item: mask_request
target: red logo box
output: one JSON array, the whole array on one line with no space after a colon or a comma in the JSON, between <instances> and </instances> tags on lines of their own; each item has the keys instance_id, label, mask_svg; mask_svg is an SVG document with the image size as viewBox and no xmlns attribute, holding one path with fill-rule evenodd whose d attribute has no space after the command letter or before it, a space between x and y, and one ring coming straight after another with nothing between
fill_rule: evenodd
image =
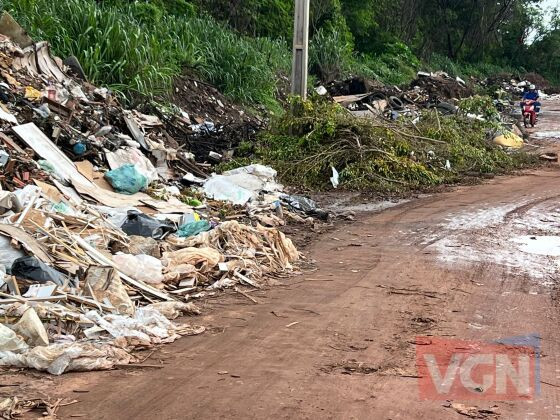
<instances>
[{"instance_id":1,"label":"red logo box","mask_svg":"<svg viewBox=\"0 0 560 420\"><path fill-rule=\"evenodd\" d=\"M538 378L540 347L524 341L519 345L448 339L433 337L417 337L416 346L417 366L419 378L419 395L422 400L489 400L496 401L519 400L532 400L540 390Z\"/></svg>"}]
</instances>

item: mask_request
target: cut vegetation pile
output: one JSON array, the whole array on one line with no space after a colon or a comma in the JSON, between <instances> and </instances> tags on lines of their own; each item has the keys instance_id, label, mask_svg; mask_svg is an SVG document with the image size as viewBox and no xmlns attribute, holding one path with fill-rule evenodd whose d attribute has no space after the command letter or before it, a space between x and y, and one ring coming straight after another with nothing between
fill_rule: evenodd
<instances>
[{"instance_id":1,"label":"cut vegetation pile","mask_svg":"<svg viewBox=\"0 0 560 420\"><path fill-rule=\"evenodd\" d=\"M341 185L350 189L363 189L389 192L423 188L448 183L455 183L468 176L480 176L505 173L533 162L534 158L522 152L509 151L492 143L493 134L501 128L498 123L483 121L467 117L465 110L457 115L444 117L433 111L424 111L415 125L409 119L401 122L355 118L340 107L323 100L294 103L293 112L276 121L270 132L263 136L255 152L264 163L272 165L277 169L284 182L310 188L324 188L328 186L332 166L339 172ZM475 106L472 100L466 100L462 105L470 110Z\"/></svg>"}]
</instances>

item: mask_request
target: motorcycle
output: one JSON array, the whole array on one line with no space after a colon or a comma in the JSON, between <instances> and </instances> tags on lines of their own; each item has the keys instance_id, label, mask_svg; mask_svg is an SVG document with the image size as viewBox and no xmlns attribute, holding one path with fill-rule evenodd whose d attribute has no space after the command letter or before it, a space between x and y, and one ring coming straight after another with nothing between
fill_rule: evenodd
<instances>
[{"instance_id":1,"label":"motorcycle","mask_svg":"<svg viewBox=\"0 0 560 420\"><path fill-rule=\"evenodd\" d=\"M523 103L523 119L525 128L531 127L535 127L538 119L538 115L536 111L535 106L536 101L532 100L525 100Z\"/></svg>"}]
</instances>

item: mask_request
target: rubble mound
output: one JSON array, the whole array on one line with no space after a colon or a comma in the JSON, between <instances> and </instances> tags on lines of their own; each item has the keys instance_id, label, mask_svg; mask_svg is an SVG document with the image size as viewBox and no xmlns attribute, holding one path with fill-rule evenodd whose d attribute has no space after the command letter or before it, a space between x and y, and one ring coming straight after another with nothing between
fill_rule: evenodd
<instances>
[{"instance_id":1,"label":"rubble mound","mask_svg":"<svg viewBox=\"0 0 560 420\"><path fill-rule=\"evenodd\" d=\"M539 89L543 90L547 90L551 87L551 83L545 78L541 75L537 73L528 73L523 76L523 80L526 80L533 84L535 84L538 88Z\"/></svg>"},{"instance_id":2,"label":"rubble mound","mask_svg":"<svg viewBox=\"0 0 560 420\"><path fill-rule=\"evenodd\" d=\"M472 96L474 93L472 89L466 85L452 78L438 75L432 75L434 76L425 77L421 76L411 82L410 88L412 89L419 88L423 90L431 97L436 97L440 99L463 99Z\"/></svg>"},{"instance_id":3,"label":"rubble mound","mask_svg":"<svg viewBox=\"0 0 560 420\"><path fill-rule=\"evenodd\" d=\"M216 87L200 80L193 75L186 74L174 80L173 94L167 99L178 106L189 114L190 118L200 123L206 120L210 120L217 124L224 125L247 123L254 122L257 118L248 113L241 107L235 104L221 93Z\"/></svg>"},{"instance_id":4,"label":"rubble mound","mask_svg":"<svg viewBox=\"0 0 560 420\"><path fill-rule=\"evenodd\" d=\"M350 78L343 81L334 81L325 86L328 92L332 96L336 96L357 95L372 92L381 89L385 89L384 85L378 82L360 77L353 77L355 78Z\"/></svg>"},{"instance_id":5,"label":"rubble mound","mask_svg":"<svg viewBox=\"0 0 560 420\"><path fill-rule=\"evenodd\" d=\"M186 74L175 80L172 94L165 100L179 107L183 113L183 117L165 120L165 129L173 138L179 147L185 147L194 155L196 162L205 162L216 163L222 158L226 159L232 156L234 149L242 142L254 142L258 131L262 129L264 122L255 112L249 112L239 105L234 103L224 95L215 87L198 79L194 75ZM158 113L156 109L150 111Z\"/></svg>"}]
</instances>

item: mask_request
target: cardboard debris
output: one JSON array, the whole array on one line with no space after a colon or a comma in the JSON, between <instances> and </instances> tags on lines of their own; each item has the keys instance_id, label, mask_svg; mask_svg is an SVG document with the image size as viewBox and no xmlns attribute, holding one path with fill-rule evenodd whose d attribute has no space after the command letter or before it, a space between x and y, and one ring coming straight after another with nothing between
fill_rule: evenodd
<instances>
[{"instance_id":1,"label":"cardboard debris","mask_svg":"<svg viewBox=\"0 0 560 420\"><path fill-rule=\"evenodd\" d=\"M27 33L13 18L10 14L4 11L0 18L0 34L1 34L9 38L19 46L19 47L24 48L31 46L33 43L32 39Z\"/></svg>"}]
</instances>

